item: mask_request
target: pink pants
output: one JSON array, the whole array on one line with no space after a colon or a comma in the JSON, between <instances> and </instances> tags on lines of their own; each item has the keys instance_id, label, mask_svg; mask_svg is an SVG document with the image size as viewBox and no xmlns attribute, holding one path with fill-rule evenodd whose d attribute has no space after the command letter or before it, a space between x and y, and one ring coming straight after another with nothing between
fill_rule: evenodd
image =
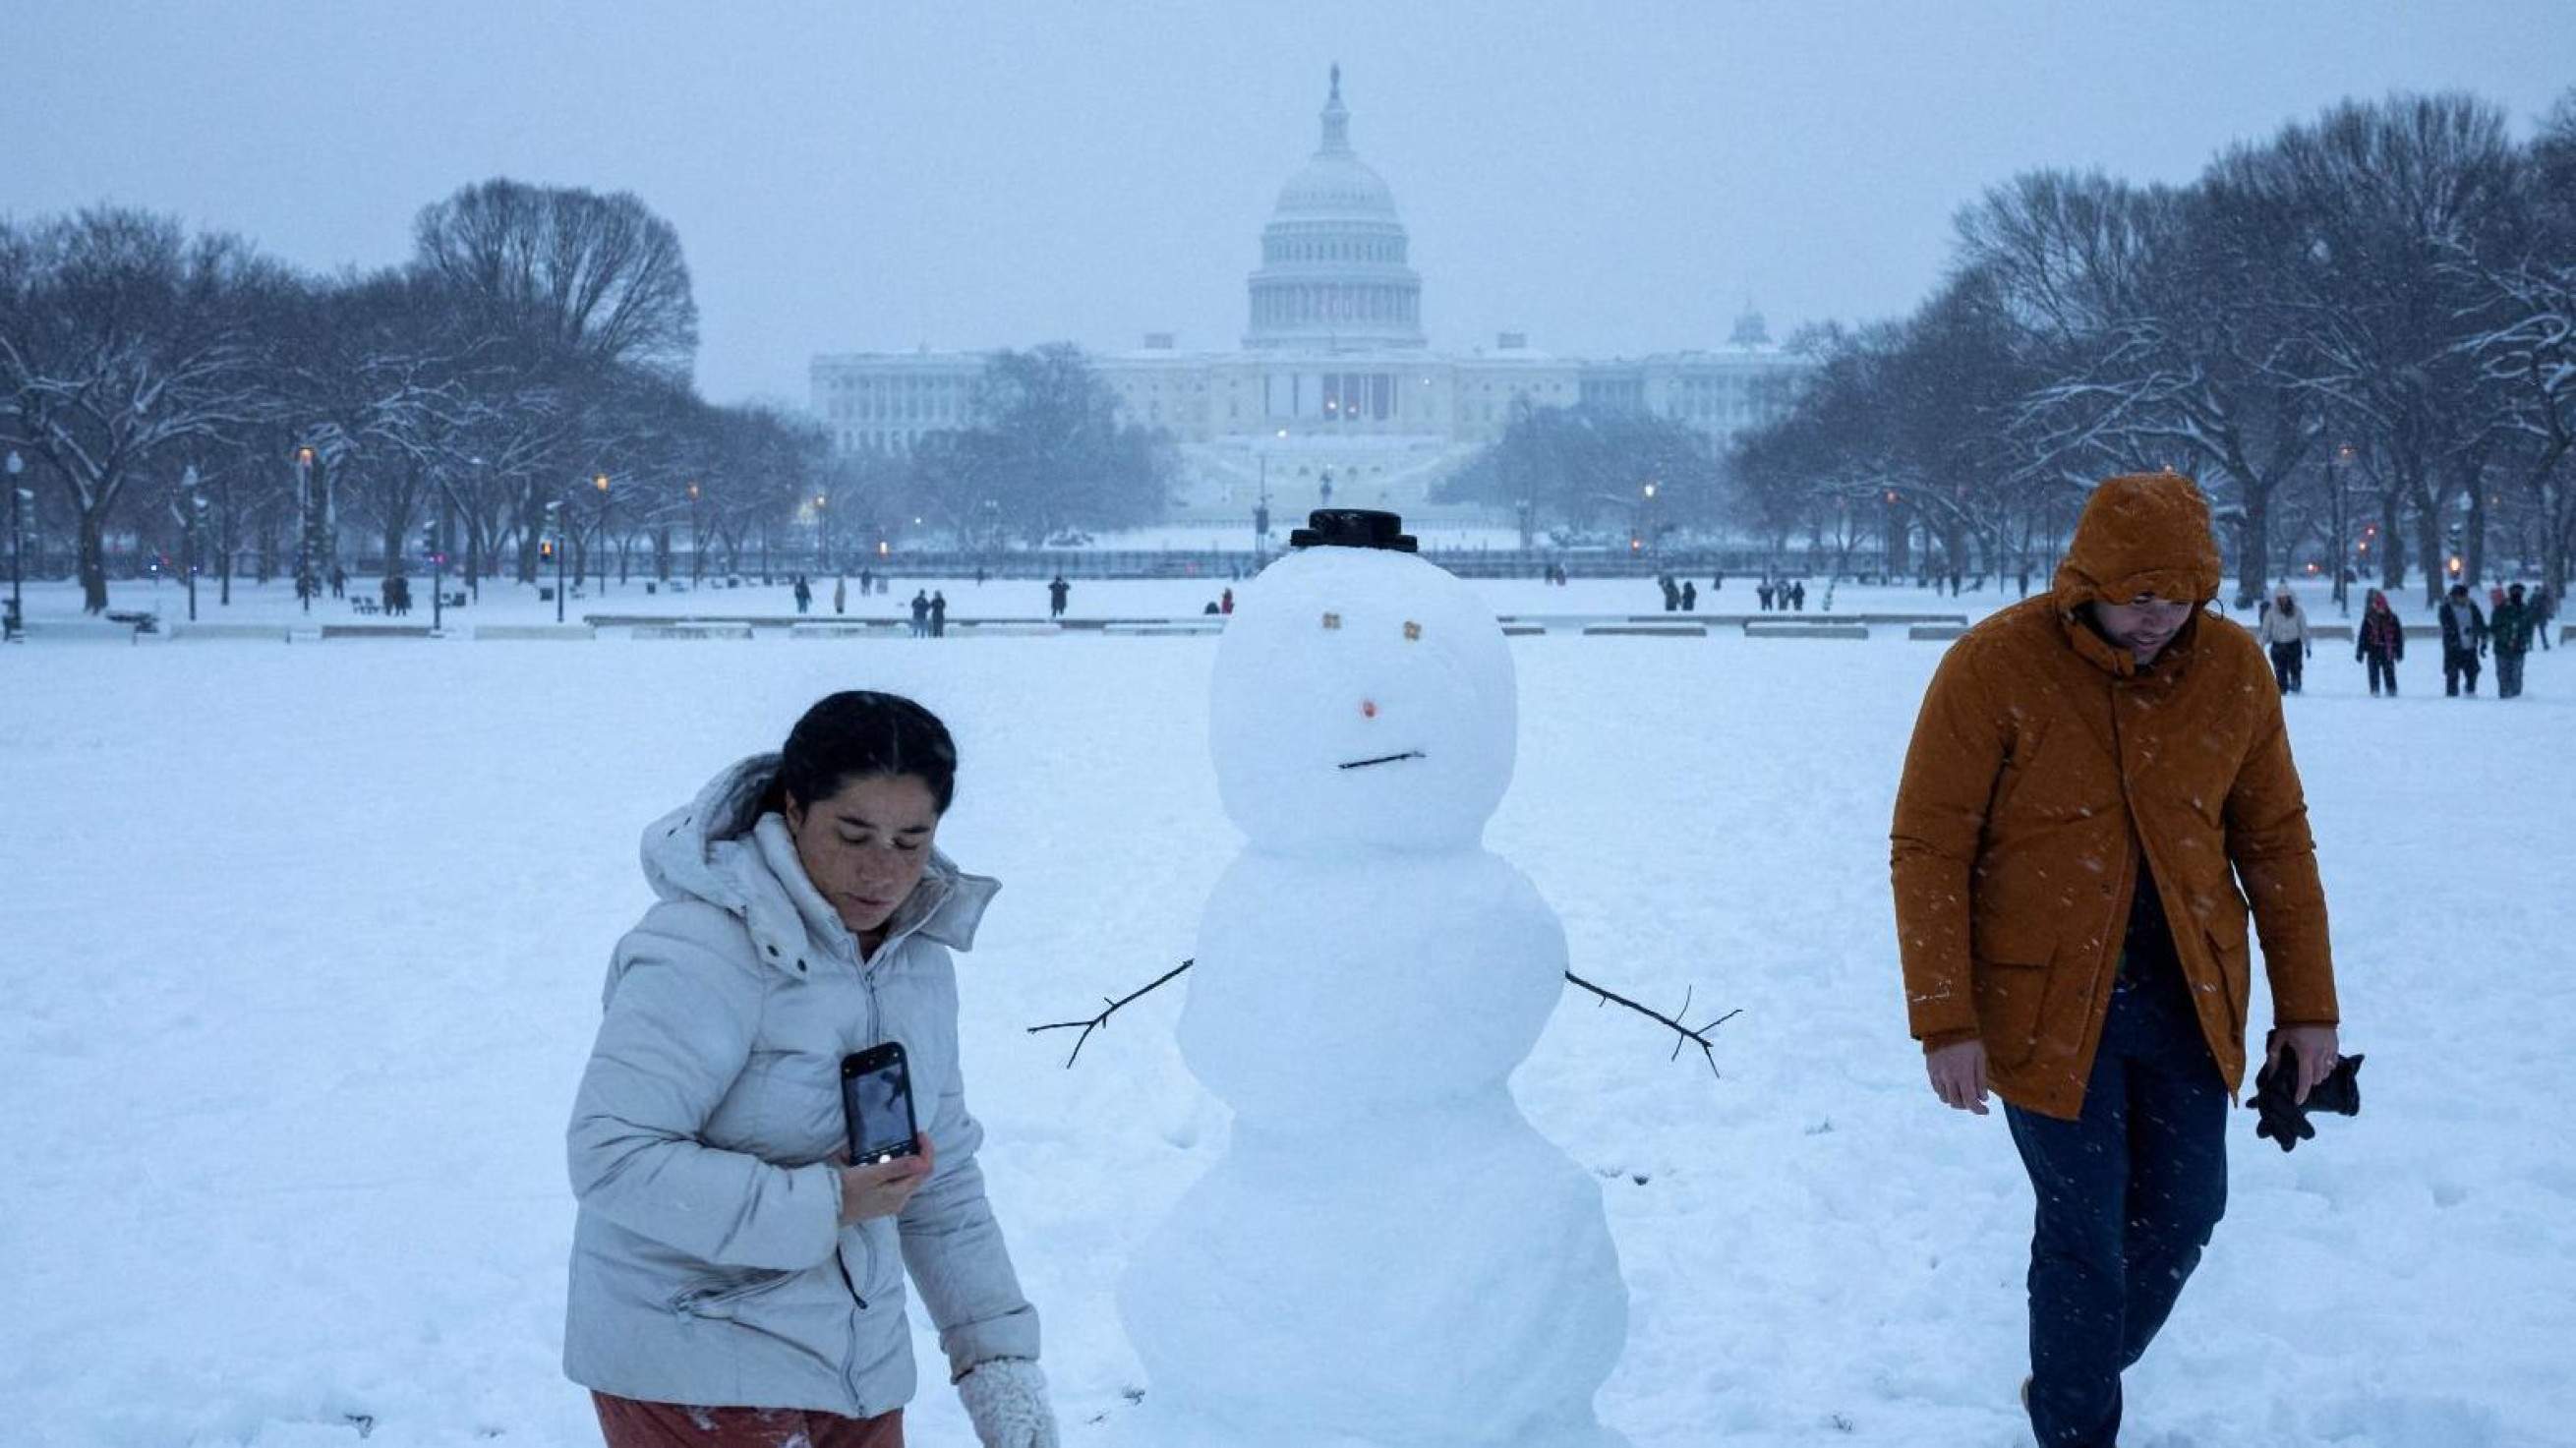
<instances>
[{"instance_id":1,"label":"pink pants","mask_svg":"<svg viewBox=\"0 0 2576 1448\"><path fill-rule=\"evenodd\" d=\"M633 1400L596 1392L592 1394L607 1448L903 1448L901 1410L868 1419L854 1419L823 1411L729 1407L699 1407Z\"/></svg>"}]
</instances>

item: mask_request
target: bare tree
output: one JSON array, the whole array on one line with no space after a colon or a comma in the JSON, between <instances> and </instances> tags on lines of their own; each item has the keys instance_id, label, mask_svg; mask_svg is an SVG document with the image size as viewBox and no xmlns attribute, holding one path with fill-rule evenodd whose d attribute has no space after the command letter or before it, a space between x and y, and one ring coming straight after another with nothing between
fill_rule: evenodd
<instances>
[{"instance_id":1,"label":"bare tree","mask_svg":"<svg viewBox=\"0 0 2576 1448\"><path fill-rule=\"evenodd\" d=\"M479 330L514 347L524 367L542 373L633 366L686 378L697 342L697 312L677 231L629 192L602 196L584 189L536 187L502 178L474 184L421 212L415 224L416 265L441 279Z\"/></svg>"},{"instance_id":2,"label":"bare tree","mask_svg":"<svg viewBox=\"0 0 2576 1448\"><path fill-rule=\"evenodd\" d=\"M74 509L84 607L95 614L108 608L104 530L129 484L147 467L181 468L185 451L256 422L266 399L260 385L260 320L287 285L285 272L230 235L186 236L177 220L128 210L96 209L39 225L0 244L0 396L7 400L4 443L24 450L62 486Z\"/></svg>"},{"instance_id":3,"label":"bare tree","mask_svg":"<svg viewBox=\"0 0 2576 1448\"><path fill-rule=\"evenodd\" d=\"M2276 276L2289 340L2272 365L2362 438L2385 483L2391 533L2398 503L2411 509L2418 566L2425 572L2428 604L2439 595L2445 573L2443 520L2458 499L2472 534L2483 531L2487 469L2497 450L2501 411L2496 390L2466 346L2504 320L2493 292L2469 284L2460 259L2497 255L2500 229L2510 224L2521 162L2496 108L2468 96L2442 94L2338 105L2314 123L2290 126L2270 145L2233 152L2218 168L2225 184L2297 221L2293 261Z\"/></svg>"}]
</instances>

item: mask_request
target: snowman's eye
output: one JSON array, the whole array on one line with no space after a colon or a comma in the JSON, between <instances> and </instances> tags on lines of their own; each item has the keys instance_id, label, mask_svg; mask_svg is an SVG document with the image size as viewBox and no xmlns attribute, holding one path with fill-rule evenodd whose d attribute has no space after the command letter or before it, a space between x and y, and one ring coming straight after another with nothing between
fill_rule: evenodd
<instances>
[{"instance_id":1,"label":"snowman's eye","mask_svg":"<svg viewBox=\"0 0 2576 1448\"><path fill-rule=\"evenodd\" d=\"M1325 612L1322 617L1322 627L1326 630L1340 630L1342 623L1342 619L1340 614L1336 612Z\"/></svg>"},{"instance_id":2,"label":"snowman's eye","mask_svg":"<svg viewBox=\"0 0 2576 1448\"><path fill-rule=\"evenodd\" d=\"M1409 641L1418 641L1422 635L1422 627L1417 621L1406 621L1403 626L1404 637Z\"/></svg>"}]
</instances>

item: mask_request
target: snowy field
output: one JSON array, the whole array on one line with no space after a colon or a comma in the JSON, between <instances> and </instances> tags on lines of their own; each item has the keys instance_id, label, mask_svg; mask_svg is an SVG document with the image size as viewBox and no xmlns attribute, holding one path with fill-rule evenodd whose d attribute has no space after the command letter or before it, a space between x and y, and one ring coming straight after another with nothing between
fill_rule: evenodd
<instances>
[{"instance_id":1,"label":"snowy field","mask_svg":"<svg viewBox=\"0 0 2576 1448\"><path fill-rule=\"evenodd\" d=\"M587 1400L557 1373L570 1204L561 1137L610 945L647 901L634 859L639 829L832 688L909 691L949 719L965 760L943 847L1007 884L962 972L969 1093L992 1134L983 1160L1046 1340L1069 1443L1100 1442L1141 1381L1110 1296L1129 1249L1219 1149L1227 1124L1178 1063L1173 992L1126 1013L1065 1072L1066 1038L1024 1035L1161 974L1190 948L1203 896L1235 849L1203 747L1212 639L1068 637L918 647L878 642L28 645L0 658L0 1281L0 1441L38 1448L337 1448L596 1443ZM1668 1006L1733 1007L1716 1080L1637 1018L1569 997L1515 1085L1534 1123L1599 1174L1633 1298L1630 1344L1600 1411L1638 1447L1857 1443L1944 1448L2018 1445L2028 1194L2002 1124L1937 1108L1905 1030L1888 901L1885 830L1907 729L1939 648L1882 632L1868 643L1564 637L1517 640L1523 722L1518 779L1488 835L1562 913L1578 972ZM2291 713L2336 926L2349 1050L2366 1051L2365 1111L2284 1158L2236 1115L2228 1221L2161 1342L2131 1378L2130 1442L2161 1448L2525 1448L2576 1443L2576 1147L2562 1119L2576 978L2565 870L2576 653L2535 654L2525 700L2442 700L2435 649L2418 643L2398 702L2368 699L2348 646L2323 645ZM1645 611L1646 584L1487 585L1503 610ZM970 1442L953 1396L934 1385L914 1407L914 1442ZM1184 606L1212 585L1078 586L1077 612L1163 589ZM30 599L39 623L71 602L54 584ZM1873 606L1933 607L1902 588Z\"/></svg>"}]
</instances>

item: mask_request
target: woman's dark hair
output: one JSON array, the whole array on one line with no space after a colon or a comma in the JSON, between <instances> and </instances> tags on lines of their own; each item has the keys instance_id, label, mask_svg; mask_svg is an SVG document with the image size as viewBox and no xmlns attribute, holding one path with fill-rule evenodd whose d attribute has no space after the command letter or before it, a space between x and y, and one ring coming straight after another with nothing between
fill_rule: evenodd
<instances>
[{"instance_id":1,"label":"woman's dark hair","mask_svg":"<svg viewBox=\"0 0 2576 1448\"><path fill-rule=\"evenodd\" d=\"M871 691L844 691L822 698L797 721L784 746L769 805L781 809L789 798L806 807L836 794L853 779L906 775L919 777L932 792L938 809L944 815L953 799L957 758L954 743L943 723L922 705L901 696Z\"/></svg>"}]
</instances>

